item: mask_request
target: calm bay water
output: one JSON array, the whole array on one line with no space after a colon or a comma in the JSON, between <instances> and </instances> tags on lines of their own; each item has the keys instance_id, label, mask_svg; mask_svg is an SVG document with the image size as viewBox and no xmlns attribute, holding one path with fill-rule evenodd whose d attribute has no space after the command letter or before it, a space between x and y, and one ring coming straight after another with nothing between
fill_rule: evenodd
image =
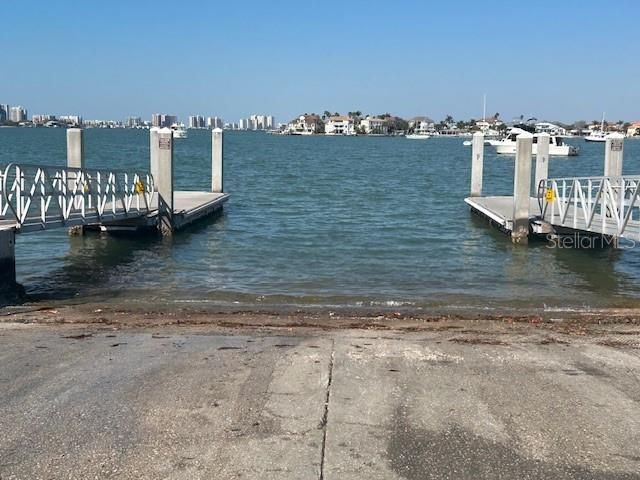
<instances>
[{"instance_id":1,"label":"calm bay water","mask_svg":"<svg viewBox=\"0 0 640 480\"><path fill-rule=\"evenodd\" d=\"M365 308L404 307L419 309L466 309L493 310L638 306L640 302L640 249L584 251L548 248L544 243L515 248L507 238L470 214L463 201L469 186L470 149L458 138L438 138L416 142L402 138L285 137L249 132L228 132L225 137L225 189L233 195L222 216L169 239L91 235L70 238L64 229L19 236L17 244L17 275L33 299L97 300L127 303L241 305L253 308L277 308L282 305ZM148 168L148 131L95 129L85 131L87 167ZM16 161L25 163L62 164L65 158L65 131L61 129L0 129L0 164ZM207 190L210 185L210 132L190 130L188 139L175 141L177 189ZM550 176L601 175L604 146L575 140L581 149L580 157L551 159ZM485 154L485 194L509 194L512 188L513 158L493 156L488 150ZM640 141L625 141L625 173L640 173Z\"/></svg>"}]
</instances>

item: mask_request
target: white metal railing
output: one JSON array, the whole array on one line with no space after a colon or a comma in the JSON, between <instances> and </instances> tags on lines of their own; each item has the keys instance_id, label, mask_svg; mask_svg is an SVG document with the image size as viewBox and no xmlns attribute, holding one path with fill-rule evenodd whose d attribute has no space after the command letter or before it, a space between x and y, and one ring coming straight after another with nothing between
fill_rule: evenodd
<instances>
[{"instance_id":1,"label":"white metal railing","mask_svg":"<svg viewBox=\"0 0 640 480\"><path fill-rule=\"evenodd\" d=\"M19 164L10 164L0 172L0 220L15 220L17 228L24 231L66 226L97 223L145 215L151 211L155 193L152 175L145 173L111 170L101 170Z\"/></svg>"},{"instance_id":2,"label":"white metal railing","mask_svg":"<svg viewBox=\"0 0 640 480\"><path fill-rule=\"evenodd\" d=\"M555 226L632 239L640 239L640 176L624 176L620 177L596 177L574 178L546 179L541 181L538 190L538 195L543 219Z\"/></svg>"}]
</instances>

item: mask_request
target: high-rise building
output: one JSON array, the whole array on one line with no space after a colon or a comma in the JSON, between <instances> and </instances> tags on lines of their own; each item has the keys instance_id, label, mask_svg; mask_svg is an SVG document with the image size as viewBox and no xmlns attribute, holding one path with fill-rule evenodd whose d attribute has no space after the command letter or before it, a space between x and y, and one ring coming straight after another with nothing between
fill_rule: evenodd
<instances>
[{"instance_id":1,"label":"high-rise building","mask_svg":"<svg viewBox=\"0 0 640 480\"><path fill-rule=\"evenodd\" d=\"M75 125L80 126L83 124L83 120L81 116L75 115L64 115L59 117L59 120L70 125Z\"/></svg>"},{"instance_id":2,"label":"high-rise building","mask_svg":"<svg viewBox=\"0 0 640 480\"><path fill-rule=\"evenodd\" d=\"M125 126L129 128L134 128L142 126L142 121L141 117L135 116L126 117Z\"/></svg>"},{"instance_id":3,"label":"high-rise building","mask_svg":"<svg viewBox=\"0 0 640 480\"><path fill-rule=\"evenodd\" d=\"M19 122L23 122L27 120L27 111L24 107L20 106L10 107L8 116L10 121L18 123Z\"/></svg>"},{"instance_id":4,"label":"high-rise building","mask_svg":"<svg viewBox=\"0 0 640 480\"><path fill-rule=\"evenodd\" d=\"M275 121L274 116L270 115L269 114L266 118L266 128L269 129L273 129L275 126Z\"/></svg>"},{"instance_id":5,"label":"high-rise building","mask_svg":"<svg viewBox=\"0 0 640 480\"><path fill-rule=\"evenodd\" d=\"M178 117L174 115L170 115L158 113L153 113L151 123L153 127L169 127L174 124L178 123Z\"/></svg>"},{"instance_id":6,"label":"high-rise building","mask_svg":"<svg viewBox=\"0 0 640 480\"><path fill-rule=\"evenodd\" d=\"M7 104L0 104L0 121L4 122L8 120L9 120L10 106Z\"/></svg>"}]
</instances>

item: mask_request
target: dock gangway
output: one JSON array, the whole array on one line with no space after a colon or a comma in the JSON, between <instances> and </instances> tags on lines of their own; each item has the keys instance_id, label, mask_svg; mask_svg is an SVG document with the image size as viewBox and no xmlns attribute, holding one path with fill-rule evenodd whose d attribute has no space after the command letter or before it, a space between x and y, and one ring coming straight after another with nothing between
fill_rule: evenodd
<instances>
[{"instance_id":1,"label":"dock gangway","mask_svg":"<svg viewBox=\"0 0 640 480\"><path fill-rule=\"evenodd\" d=\"M47 166L13 163L0 168L0 228L14 228L17 233L35 231L63 227L98 224L147 217L154 209L156 193L153 178L149 173L132 171L105 169L83 169L64 166Z\"/></svg>"},{"instance_id":2,"label":"dock gangway","mask_svg":"<svg viewBox=\"0 0 640 480\"><path fill-rule=\"evenodd\" d=\"M640 176L604 176L598 177L555 178L541 180L538 189L538 197L542 219L552 225L556 230L586 232L619 238L624 238L636 241L640 240Z\"/></svg>"}]
</instances>

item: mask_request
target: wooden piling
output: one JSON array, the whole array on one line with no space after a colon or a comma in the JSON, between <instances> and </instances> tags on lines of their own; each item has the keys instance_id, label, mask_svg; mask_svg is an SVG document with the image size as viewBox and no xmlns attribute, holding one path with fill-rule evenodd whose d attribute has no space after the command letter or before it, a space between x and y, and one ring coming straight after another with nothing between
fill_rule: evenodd
<instances>
[{"instance_id":1,"label":"wooden piling","mask_svg":"<svg viewBox=\"0 0 640 480\"><path fill-rule=\"evenodd\" d=\"M516 153L514 179L513 212L513 225L511 236L513 243L520 244L527 244L529 231L531 174L532 155L533 135L529 133L521 133L516 140Z\"/></svg>"},{"instance_id":2,"label":"wooden piling","mask_svg":"<svg viewBox=\"0 0 640 480\"><path fill-rule=\"evenodd\" d=\"M15 229L11 228L4 229L0 228L0 294L6 295L10 293L15 289L16 285L15 250Z\"/></svg>"},{"instance_id":3,"label":"wooden piling","mask_svg":"<svg viewBox=\"0 0 640 480\"><path fill-rule=\"evenodd\" d=\"M223 193L223 130L220 128L216 128L212 130L212 192L219 193Z\"/></svg>"},{"instance_id":4,"label":"wooden piling","mask_svg":"<svg viewBox=\"0 0 640 480\"><path fill-rule=\"evenodd\" d=\"M483 175L483 165L484 143L484 134L481 132L477 132L473 134L472 147L472 157L471 182L470 197L479 197L482 195Z\"/></svg>"}]
</instances>

